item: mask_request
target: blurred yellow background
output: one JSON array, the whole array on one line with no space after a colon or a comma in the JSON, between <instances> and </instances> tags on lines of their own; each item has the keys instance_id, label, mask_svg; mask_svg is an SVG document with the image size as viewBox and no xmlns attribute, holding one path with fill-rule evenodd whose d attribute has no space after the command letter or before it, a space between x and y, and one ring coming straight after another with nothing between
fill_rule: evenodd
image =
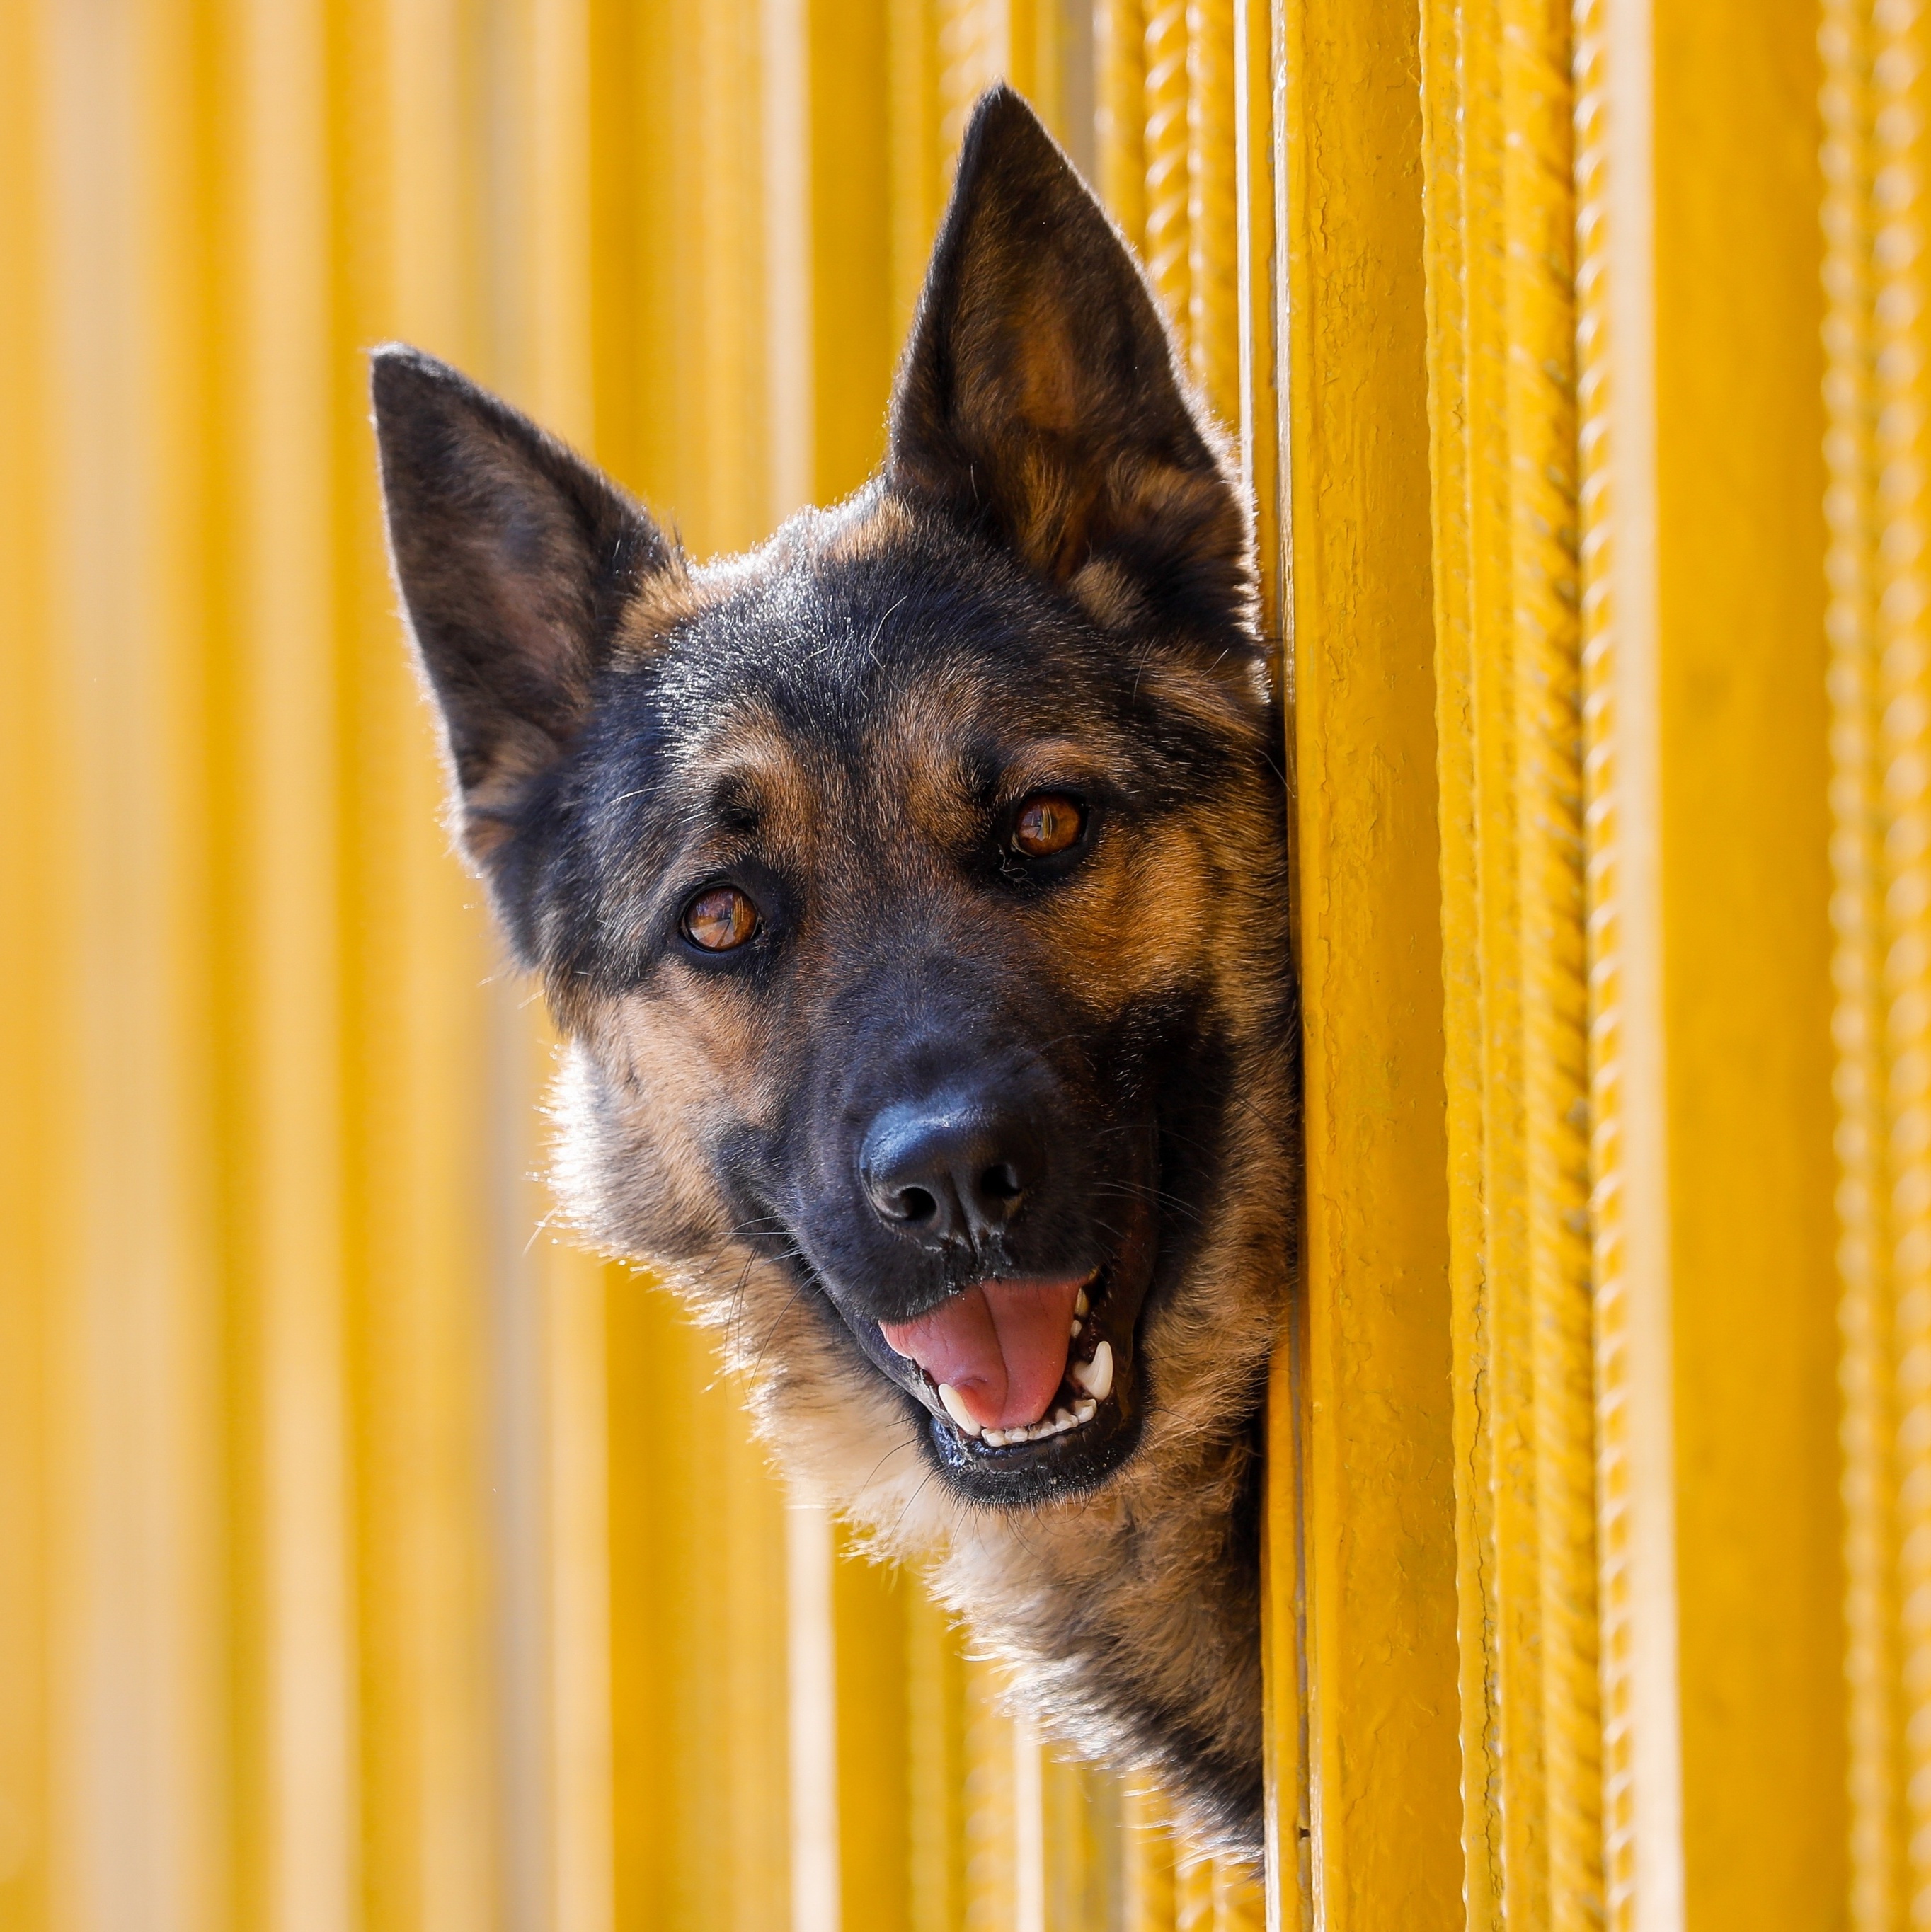
<instances>
[{"instance_id":1,"label":"blurred yellow background","mask_svg":"<svg viewBox=\"0 0 1931 1932\"><path fill-rule=\"evenodd\" d=\"M381 548L363 352L398 337L446 356L578 443L708 554L863 476L967 109L999 74L1028 92L1134 242L1254 494L1266 634L1283 652L1304 1026L1306 1238L1269 1410L1266 1726L1277 1932L1900 1931L1931 1916L1931 11L1887 0L7 0L0 43L0 1932L1234 1932L1261 1922L1257 1888L1173 1841L1155 1796L1056 1759L908 1580L854 1561L821 1516L788 1508L698 1337L647 1281L578 1256L545 1228L540 1102L551 1046L448 847L431 721L413 684Z\"/></svg>"},{"instance_id":2,"label":"blurred yellow background","mask_svg":"<svg viewBox=\"0 0 1931 1932\"><path fill-rule=\"evenodd\" d=\"M785 1503L700 1338L647 1282L574 1253L542 1228L543 1025L449 848L433 728L407 662L382 548L363 352L399 338L447 357L585 448L708 554L756 540L794 506L851 488L878 454L886 393L969 102L999 72L1025 84L1090 167L1095 150L1092 21L1080 12L913 0L816 9L779 0L20 0L0 18L0 903L8 927L0 1073L0 1928L535 1929L1075 1926L1212 1922L1214 1874L1173 1860L1150 1804L1042 1754L914 1584L834 1553L831 1527ZM1182 148L1188 28L1176 8ZM1204 30L1225 64L1230 15Z\"/></svg>"}]
</instances>

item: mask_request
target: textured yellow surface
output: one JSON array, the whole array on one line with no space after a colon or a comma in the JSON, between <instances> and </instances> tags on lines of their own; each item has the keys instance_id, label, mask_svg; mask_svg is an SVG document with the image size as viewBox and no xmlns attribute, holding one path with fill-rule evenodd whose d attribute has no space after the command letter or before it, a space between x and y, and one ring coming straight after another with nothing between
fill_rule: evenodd
<instances>
[{"instance_id":1,"label":"textured yellow surface","mask_svg":"<svg viewBox=\"0 0 1931 1932\"><path fill-rule=\"evenodd\" d=\"M1844 1711L1832 1252L1824 610L1816 16L1808 6L1752 3L1660 7L1655 39L1656 402L1660 772L1674 1353L1686 1912L1691 1926L1815 1924L1841 1909L1845 1889Z\"/></svg>"},{"instance_id":2,"label":"textured yellow surface","mask_svg":"<svg viewBox=\"0 0 1931 1932\"><path fill-rule=\"evenodd\" d=\"M1582 796L1569 22L1566 8L1446 4L1423 14L1444 975L1455 1346L1465 1884L1472 1924L1595 1924L1601 1894L1592 1340L1590 1298Z\"/></svg>"},{"instance_id":3,"label":"textured yellow surface","mask_svg":"<svg viewBox=\"0 0 1931 1932\"><path fill-rule=\"evenodd\" d=\"M1890 0L134 0L116 8L22 0L0 22L0 1932L597 1932L717 1925L803 1932L1233 1932L1260 1922L1257 1887L1176 1840L1158 1798L1056 1757L919 1592L785 1501L709 1349L651 1284L536 1238L545 1038L444 844L432 733L400 651L380 542L359 350L397 334L453 358L575 439L713 552L863 478L970 102L999 74L1029 92L1139 248L1255 493L1266 628L1284 652L1305 1017L1308 1234L1270 1416L1266 1644L1275 1925L1684 1931L1917 1923L1931 1896L1924 1766L1927 1287L1925 504L1931 29Z\"/></svg>"},{"instance_id":4,"label":"textured yellow surface","mask_svg":"<svg viewBox=\"0 0 1931 1932\"><path fill-rule=\"evenodd\" d=\"M1300 0L1284 9L1290 514L1286 528L1299 797L1300 954L1305 1011L1307 1182L1305 1372L1300 1380L1311 1892L1315 1922L1338 1928L1449 1926L1461 1917L1448 1265L1421 188L1415 14L1400 6ZM1278 1534L1272 1552L1275 1618L1291 1614ZM1287 1461L1290 1404L1276 1402L1274 1455ZM1290 1711L1276 1690L1277 1729Z\"/></svg>"}]
</instances>

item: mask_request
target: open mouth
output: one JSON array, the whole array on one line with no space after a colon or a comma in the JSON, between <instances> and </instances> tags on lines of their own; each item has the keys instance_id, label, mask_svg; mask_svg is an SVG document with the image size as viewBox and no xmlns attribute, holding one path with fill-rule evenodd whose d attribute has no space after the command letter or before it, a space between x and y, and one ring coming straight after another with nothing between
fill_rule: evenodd
<instances>
[{"instance_id":1,"label":"open mouth","mask_svg":"<svg viewBox=\"0 0 1931 1932\"><path fill-rule=\"evenodd\" d=\"M986 1478L1003 1494L1009 1480L1037 1477L1050 1488L1089 1486L1119 1464L1137 1441L1140 1418L1136 1393L1135 1335L1152 1270L1155 1240L1151 1215L1143 1208L1129 1235L1110 1262L1079 1275L1017 1275L987 1279L959 1288L936 1307L910 1321L878 1324L881 1360L893 1364L893 1378L928 1412L928 1435L941 1463L964 1478Z\"/></svg>"},{"instance_id":2,"label":"open mouth","mask_svg":"<svg viewBox=\"0 0 1931 1932\"><path fill-rule=\"evenodd\" d=\"M995 1450L1072 1432L1092 1422L1113 1395L1116 1377L1116 1352L1095 1312L1095 1294L1105 1295L1105 1273L1097 1269L1083 1278L995 1280L959 1290L938 1308L910 1322L880 1324L885 1343L916 1371L919 1392L962 1440Z\"/></svg>"}]
</instances>

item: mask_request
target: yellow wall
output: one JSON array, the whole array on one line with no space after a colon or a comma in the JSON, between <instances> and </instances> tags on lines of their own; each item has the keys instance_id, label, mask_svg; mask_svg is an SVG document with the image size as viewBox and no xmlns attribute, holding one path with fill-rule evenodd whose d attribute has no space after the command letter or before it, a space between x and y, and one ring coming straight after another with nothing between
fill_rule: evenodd
<instances>
[{"instance_id":1,"label":"yellow wall","mask_svg":"<svg viewBox=\"0 0 1931 1932\"><path fill-rule=\"evenodd\" d=\"M877 458L889 378L970 100L1009 69L1091 154L1090 31L1053 7L686 5L583 0L155 0L9 8L0 94L5 656L8 1036L0 1065L7 1249L0 1342L0 1926L246 1928L977 1927L1243 1923L1252 1895L1183 1859L1180 1897L1158 1806L1047 1756L912 1582L842 1556L823 1518L791 1510L698 1337L648 1282L575 1256L545 1234L536 1107L550 1049L446 846L431 723L407 670L381 549L361 351L398 335L454 359L587 448L707 552L752 542L794 504L851 488ZM1179 30L1184 242L1186 26Z\"/></svg>"},{"instance_id":2,"label":"yellow wall","mask_svg":"<svg viewBox=\"0 0 1931 1932\"><path fill-rule=\"evenodd\" d=\"M964 115L999 74L1029 91L1145 256L1197 383L1239 442L1289 706L1306 1084L1306 1232L1271 1404L1266 1641L1274 1922L1331 1928L1902 1928L1931 1903L1926 1626L1931 1270L1926 527L1931 27L1892 0L19 0L0 14L0 1928L14 1932L679 1928L1173 1928L1257 1924L1257 1891L1173 1842L1157 1797L1046 1753L909 1579L863 1565L823 1516L790 1508L699 1337L650 1283L537 1234L545 1036L446 845L431 729L405 664L380 546L361 351L397 334L452 358L581 444L710 553L864 476Z\"/></svg>"}]
</instances>

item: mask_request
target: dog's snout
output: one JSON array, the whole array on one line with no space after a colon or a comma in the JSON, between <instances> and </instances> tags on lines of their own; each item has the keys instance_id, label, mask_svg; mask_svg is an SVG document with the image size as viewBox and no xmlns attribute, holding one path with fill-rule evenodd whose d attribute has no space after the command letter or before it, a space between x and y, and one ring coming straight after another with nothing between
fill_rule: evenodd
<instances>
[{"instance_id":1,"label":"dog's snout","mask_svg":"<svg viewBox=\"0 0 1931 1932\"><path fill-rule=\"evenodd\" d=\"M902 1102L884 1108L872 1122L859 1150L858 1166L865 1192L878 1218L893 1231L926 1246L977 1246L1010 1222L1043 1176L1044 1158L1042 1139L1024 1108L954 1094L918 1103Z\"/></svg>"}]
</instances>

